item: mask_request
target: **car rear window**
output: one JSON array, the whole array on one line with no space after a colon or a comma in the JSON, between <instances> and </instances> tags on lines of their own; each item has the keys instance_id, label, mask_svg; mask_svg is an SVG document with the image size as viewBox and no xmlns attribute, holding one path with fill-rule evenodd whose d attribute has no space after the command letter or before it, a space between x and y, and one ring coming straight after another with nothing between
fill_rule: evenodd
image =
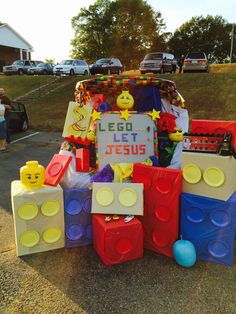
<instances>
[{"instance_id":1,"label":"car rear window","mask_svg":"<svg viewBox=\"0 0 236 314\"><path fill-rule=\"evenodd\" d=\"M205 54L203 53L189 53L186 57L186 59L206 59Z\"/></svg>"},{"instance_id":2,"label":"car rear window","mask_svg":"<svg viewBox=\"0 0 236 314\"><path fill-rule=\"evenodd\" d=\"M159 53L155 53L157 54L147 54L144 59L145 60L158 60L162 59L163 54Z\"/></svg>"}]
</instances>

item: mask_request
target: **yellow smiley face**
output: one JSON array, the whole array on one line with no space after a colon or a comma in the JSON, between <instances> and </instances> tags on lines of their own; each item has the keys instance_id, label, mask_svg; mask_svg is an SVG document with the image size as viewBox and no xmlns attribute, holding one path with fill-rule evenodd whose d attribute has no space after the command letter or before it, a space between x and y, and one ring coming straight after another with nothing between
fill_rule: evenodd
<instances>
[{"instance_id":1,"label":"yellow smiley face","mask_svg":"<svg viewBox=\"0 0 236 314\"><path fill-rule=\"evenodd\" d=\"M86 136L89 141L94 142L95 140L95 134L94 130L90 129L87 134Z\"/></svg>"},{"instance_id":2,"label":"yellow smiley face","mask_svg":"<svg viewBox=\"0 0 236 314\"><path fill-rule=\"evenodd\" d=\"M44 183L45 179L45 168L37 163L39 162L37 161L28 161L25 166L21 167L20 172L20 178L21 182L27 190L28 189L37 189L41 188Z\"/></svg>"},{"instance_id":3,"label":"yellow smiley face","mask_svg":"<svg viewBox=\"0 0 236 314\"><path fill-rule=\"evenodd\" d=\"M122 92L117 98L117 106L121 109L130 109L132 108L134 104L134 100L133 96L128 92L130 91L122 91Z\"/></svg>"}]
</instances>

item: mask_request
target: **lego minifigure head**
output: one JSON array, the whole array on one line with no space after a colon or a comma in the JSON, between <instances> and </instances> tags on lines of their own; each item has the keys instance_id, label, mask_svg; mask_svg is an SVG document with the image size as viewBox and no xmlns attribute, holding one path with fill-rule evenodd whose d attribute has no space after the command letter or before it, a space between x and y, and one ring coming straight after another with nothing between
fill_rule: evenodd
<instances>
[{"instance_id":1,"label":"lego minifigure head","mask_svg":"<svg viewBox=\"0 0 236 314\"><path fill-rule=\"evenodd\" d=\"M132 108L134 104L134 100L133 96L128 92L130 91L122 91L122 92L117 98L117 106L121 109L130 109Z\"/></svg>"},{"instance_id":2,"label":"lego minifigure head","mask_svg":"<svg viewBox=\"0 0 236 314\"><path fill-rule=\"evenodd\" d=\"M22 184L23 184L26 189L37 189L41 188L44 183L45 179L45 168L41 165L38 164L38 161L30 161L26 162L26 165L20 168L20 179Z\"/></svg>"},{"instance_id":3,"label":"lego minifigure head","mask_svg":"<svg viewBox=\"0 0 236 314\"><path fill-rule=\"evenodd\" d=\"M172 133L169 133L169 139L174 142L178 142L183 141L183 133L182 131L178 131L178 130Z\"/></svg>"}]
</instances>

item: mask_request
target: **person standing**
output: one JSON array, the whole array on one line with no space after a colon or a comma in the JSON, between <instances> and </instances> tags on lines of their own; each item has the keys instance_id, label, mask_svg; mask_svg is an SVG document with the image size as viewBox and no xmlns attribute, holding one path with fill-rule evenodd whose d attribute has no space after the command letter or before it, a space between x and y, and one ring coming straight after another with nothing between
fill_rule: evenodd
<instances>
[{"instance_id":1,"label":"person standing","mask_svg":"<svg viewBox=\"0 0 236 314\"><path fill-rule=\"evenodd\" d=\"M179 73L182 73L182 69L184 61L184 55L181 55L181 56L178 61L179 71Z\"/></svg>"},{"instance_id":2,"label":"person standing","mask_svg":"<svg viewBox=\"0 0 236 314\"><path fill-rule=\"evenodd\" d=\"M0 88L0 151L2 151L6 150L6 142L10 143L10 139L8 125L8 117L7 110L11 109L12 108L10 99L6 96L5 95L4 96L5 92L3 88Z\"/></svg>"},{"instance_id":3,"label":"person standing","mask_svg":"<svg viewBox=\"0 0 236 314\"><path fill-rule=\"evenodd\" d=\"M6 95L5 97L5 92L3 88L0 88L0 101L5 107L5 116L6 132L6 138L5 138L7 143L10 143L10 136L9 127L8 110L11 109L12 109L11 101Z\"/></svg>"}]
</instances>

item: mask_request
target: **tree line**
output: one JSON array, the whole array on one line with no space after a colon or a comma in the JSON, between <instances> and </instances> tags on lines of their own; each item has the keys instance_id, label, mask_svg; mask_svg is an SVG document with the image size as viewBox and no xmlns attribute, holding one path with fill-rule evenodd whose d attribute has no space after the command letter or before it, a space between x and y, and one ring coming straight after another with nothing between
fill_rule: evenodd
<instances>
[{"instance_id":1,"label":"tree line","mask_svg":"<svg viewBox=\"0 0 236 314\"><path fill-rule=\"evenodd\" d=\"M71 42L72 48L71 57L75 58L84 59L89 63L93 63L97 59L105 57L118 57L127 69L137 67L140 63L147 52L166 51L174 54L177 59L184 55L189 51L204 51L207 55L210 62L223 63L229 61L230 48L232 32L232 24L228 23L222 16L199 16L193 17L188 21L181 25L174 33L166 32L166 25L160 11L155 11L145 0L97 0L94 4L89 6L88 9L82 8L78 14L72 18L72 26L76 35ZM236 61L236 52L234 48L232 59Z\"/></svg>"}]
</instances>

